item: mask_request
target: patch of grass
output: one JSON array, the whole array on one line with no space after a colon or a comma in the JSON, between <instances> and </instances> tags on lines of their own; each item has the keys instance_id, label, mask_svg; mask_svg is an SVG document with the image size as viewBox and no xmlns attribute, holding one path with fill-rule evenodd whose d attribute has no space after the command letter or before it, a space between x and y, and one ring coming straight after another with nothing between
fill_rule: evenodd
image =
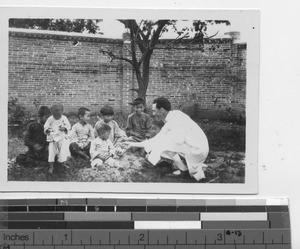
<instances>
[{"instance_id":1,"label":"patch of grass","mask_svg":"<svg viewBox=\"0 0 300 249\"><path fill-rule=\"evenodd\" d=\"M92 169L89 162L82 159L74 159L72 158L68 160L69 170L62 169L59 165L56 165L56 169L51 178L48 174L48 166L42 166L34 168L27 168L19 167L12 162L9 163L8 172L8 180L21 181L51 181L94 182L162 182L191 183L196 181L187 174L183 174L179 176L172 175L173 170L171 166L156 167L152 166L137 154L127 152L121 159L122 168L112 168L107 166L105 169L96 168ZM245 166L244 161L245 153L245 126L216 121L211 121L209 122L203 122L199 123L206 134L210 145L210 153L206 161L207 166L205 173L208 181L215 183L242 183L245 179ZM8 148L8 158L13 159L19 154L27 151L23 141L23 134L21 137L9 133ZM116 114L115 119L121 128L125 129L127 116L128 115ZM71 125L79 121L76 115L67 114ZM90 124L94 125L98 120L98 116L92 115Z\"/></svg>"},{"instance_id":2,"label":"patch of grass","mask_svg":"<svg viewBox=\"0 0 300 249\"><path fill-rule=\"evenodd\" d=\"M22 153L25 153L27 150L26 146L24 145L24 141L20 139L17 137L13 137L8 139L8 158L12 159L16 157L18 155Z\"/></svg>"},{"instance_id":3,"label":"patch of grass","mask_svg":"<svg viewBox=\"0 0 300 249\"><path fill-rule=\"evenodd\" d=\"M210 148L214 150L219 150L224 151L228 150L237 151L245 151L245 139L246 133L245 126L217 121L211 121L207 123L198 123L204 131L208 139Z\"/></svg>"}]
</instances>

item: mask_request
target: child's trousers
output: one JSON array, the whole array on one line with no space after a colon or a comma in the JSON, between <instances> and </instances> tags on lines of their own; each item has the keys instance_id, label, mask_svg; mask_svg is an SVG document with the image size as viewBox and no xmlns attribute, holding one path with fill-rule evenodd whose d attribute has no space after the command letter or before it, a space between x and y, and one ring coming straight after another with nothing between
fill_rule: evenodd
<instances>
[{"instance_id":1,"label":"child's trousers","mask_svg":"<svg viewBox=\"0 0 300 249\"><path fill-rule=\"evenodd\" d=\"M55 162L55 157L58 156L58 162L62 163L63 162L67 161L67 158L70 157L69 143L68 140L64 139L62 139L57 142L56 143L55 141L49 142L49 155L48 162Z\"/></svg>"}]
</instances>

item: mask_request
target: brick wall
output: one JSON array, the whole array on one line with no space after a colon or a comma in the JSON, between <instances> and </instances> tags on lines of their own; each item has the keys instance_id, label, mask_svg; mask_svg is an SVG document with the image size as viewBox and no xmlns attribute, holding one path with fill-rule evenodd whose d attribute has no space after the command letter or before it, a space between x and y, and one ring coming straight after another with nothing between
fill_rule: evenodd
<instances>
[{"instance_id":1,"label":"brick wall","mask_svg":"<svg viewBox=\"0 0 300 249\"><path fill-rule=\"evenodd\" d=\"M93 112L106 104L113 105L116 111L130 112L130 104L135 95L130 89L136 85L135 75L130 65L126 62L118 60L111 61L99 52L100 47L111 50L120 56L130 56L127 48L128 44L124 43L122 39L105 39L94 36L74 35L51 32L32 32L15 30L9 32L9 95L17 97L22 105L29 109L34 109L34 100L40 100L41 104L50 105L54 102L60 102L64 105L65 111L75 111L81 106L89 107ZM149 104L155 97L163 95L170 99L175 108L188 103L197 103L204 109L225 108L230 106L243 110L245 106L246 68L246 44L234 44L231 39L215 39L205 44L204 53L190 46L188 50L184 48L186 43L178 44L176 48L168 50L157 49L152 56L150 74L150 82L147 94L147 99ZM78 45L74 47L74 41L80 41ZM162 48L162 43L158 46Z\"/></svg>"}]
</instances>

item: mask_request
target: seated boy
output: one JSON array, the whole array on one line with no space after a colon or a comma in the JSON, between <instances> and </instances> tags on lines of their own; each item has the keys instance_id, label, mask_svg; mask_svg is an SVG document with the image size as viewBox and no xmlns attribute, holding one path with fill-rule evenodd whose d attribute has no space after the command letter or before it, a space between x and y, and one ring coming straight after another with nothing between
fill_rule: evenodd
<instances>
[{"instance_id":1,"label":"seated boy","mask_svg":"<svg viewBox=\"0 0 300 249\"><path fill-rule=\"evenodd\" d=\"M92 127L89 123L90 117L90 111L88 108L82 107L78 109L78 116L79 120L72 128L70 134L71 143L69 148L71 153L71 156L75 157L78 156L88 160L90 159L89 155L90 145L91 142L94 138L94 132Z\"/></svg>"},{"instance_id":2,"label":"seated boy","mask_svg":"<svg viewBox=\"0 0 300 249\"><path fill-rule=\"evenodd\" d=\"M145 108L145 103L143 99L141 98L137 98L132 102L134 112L128 116L127 121L127 125L125 130L126 134L129 138L129 140L139 142L144 141L144 140L149 138L150 136L151 123L151 119L149 115L143 112Z\"/></svg>"},{"instance_id":3,"label":"seated boy","mask_svg":"<svg viewBox=\"0 0 300 249\"><path fill-rule=\"evenodd\" d=\"M101 166L102 164L106 164L109 166L114 166L118 167L119 165L119 161L113 158L113 156L118 154L118 152L109 138L111 132L111 128L109 125L105 124L101 124L96 130L98 135L96 139L94 139L91 143L90 149L91 161L91 165L92 167Z\"/></svg>"},{"instance_id":4,"label":"seated boy","mask_svg":"<svg viewBox=\"0 0 300 249\"><path fill-rule=\"evenodd\" d=\"M151 128L149 133L150 135L149 134L150 138L151 138L157 135L160 131L164 125L164 122L161 120L153 120L152 123Z\"/></svg>"},{"instance_id":5,"label":"seated boy","mask_svg":"<svg viewBox=\"0 0 300 249\"><path fill-rule=\"evenodd\" d=\"M112 107L110 106L105 106L100 109L100 113L101 117L97 123L95 124L94 131L94 136L97 137L98 135L97 130L102 124L106 124L110 126L111 127L111 131L109 135L109 140L114 144L115 144L125 139L126 137L126 135L124 131L120 129L120 128L116 121L114 120L113 119L114 115L114 111Z\"/></svg>"},{"instance_id":6,"label":"seated boy","mask_svg":"<svg viewBox=\"0 0 300 249\"><path fill-rule=\"evenodd\" d=\"M46 136L44 133L44 124L48 118L51 114L49 107L45 106L41 106L38 111L38 120L29 124L26 131L24 139L24 143L28 148L27 154L21 154L17 156L16 161L19 165L24 166L29 166L33 167L38 166L39 163L42 162L46 164L48 160L48 143L46 140Z\"/></svg>"},{"instance_id":7,"label":"seated boy","mask_svg":"<svg viewBox=\"0 0 300 249\"><path fill-rule=\"evenodd\" d=\"M63 106L60 104L53 104L50 109L52 114L47 120L44 126L44 131L47 136L47 140L49 143L49 155L48 160L50 168L49 169L49 173L52 174L54 169L55 156L58 156L58 162L62 164L62 166L66 166L66 161L70 154L69 147L69 142L67 139L67 135L71 127L70 123L66 116L63 115Z\"/></svg>"}]
</instances>

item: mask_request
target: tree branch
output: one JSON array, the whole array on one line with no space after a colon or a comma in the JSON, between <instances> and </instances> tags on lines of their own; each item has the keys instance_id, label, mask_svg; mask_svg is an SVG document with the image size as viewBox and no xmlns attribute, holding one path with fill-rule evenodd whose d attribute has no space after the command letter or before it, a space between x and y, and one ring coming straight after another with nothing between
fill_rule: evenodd
<instances>
[{"instance_id":1,"label":"tree branch","mask_svg":"<svg viewBox=\"0 0 300 249\"><path fill-rule=\"evenodd\" d=\"M209 39L215 37L219 32L218 30L214 35L207 37L205 37L205 39Z\"/></svg>"},{"instance_id":2,"label":"tree branch","mask_svg":"<svg viewBox=\"0 0 300 249\"><path fill-rule=\"evenodd\" d=\"M188 38L189 36L187 33L183 35L184 36L179 35L173 40L171 41L167 44L166 44L165 48L168 49L169 47L170 46L176 42L180 41L185 38Z\"/></svg>"},{"instance_id":3,"label":"tree branch","mask_svg":"<svg viewBox=\"0 0 300 249\"><path fill-rule=\"evenodd\" d=\"M161 32L165 25L168 24L169 20L161 20L157 21L158 28L157 26L157 28L154 32L151 39L149 46L150 50L152 50L151 52L152 52L158 40Z\"/></svg>"},{"instance_id":4,"label":"tree branch","mask_svg":"<svg viewBox=\"0 0 300 249\"><path fill-rule=\"evenodd\" d=\"M132 88L128 90L133 91L134 91L138 93L138 89L134 88Z\"/></svg>"},{"instance_id":5,"label":"tree branch","mask_svg":"<svg viewBox=\"0 0 300 249\"><path fill-rule=\"evenodd\" d=\"M145 52L145 47L143 43L143 41L145 38L145 36L141 30L139 26L135 20L117 20L120 22L123 24L124 24L125 28L127 28L135 34L136 39L136 43L139 47L139 48L143 54L144 50ZM140 36L144 37L143 38L143 40L142 40Z\"/></svg>"},{"instance_id":6,"label":"tree branch","mask_svg":"<svg viewBox=\"0 0 300 249\"><path fill-rule=\"evenodd\" d=\"M136 43L139 47L140 51L143 53L145 50L146 49L143 43L144 40L144 43L147 39L146 37L134 19L131 24L131 26L135 35L136 39ZM142 40L140 36L142 36L143 40Z\"/></svg>"},{"instance_id":7,"label":"tree branch","mask_svg":"<svg viewBox=\"0 0 300 249\"><path fill-rule=\"evenodd\" d=\"M108 56L110 59L112 61L116 59L118 60L122 60L127 62L131 64L133 66L135 66L132 60L122 57L118 56L115 55L112 51L108 50L104 50L100 49L99 52L103 54Z\"/></svg>"},{"instance_id":8,"label":"tree branch","mask_svg":"<svg viewBox=\"0 0 300 249\"><path fill-rule=\"evenodd\" d=\"M151 56L151 55L156 44L160 36L162 29L166 26L164 25L168 24L169 20L158 20L155 24L159 25L158 26L156 30L154 30L153 34L149 43L149 45L144 53L142 53L142 56L138 63L140 65L141 65L146 57Z\"/></svg>"}]
</instances>

